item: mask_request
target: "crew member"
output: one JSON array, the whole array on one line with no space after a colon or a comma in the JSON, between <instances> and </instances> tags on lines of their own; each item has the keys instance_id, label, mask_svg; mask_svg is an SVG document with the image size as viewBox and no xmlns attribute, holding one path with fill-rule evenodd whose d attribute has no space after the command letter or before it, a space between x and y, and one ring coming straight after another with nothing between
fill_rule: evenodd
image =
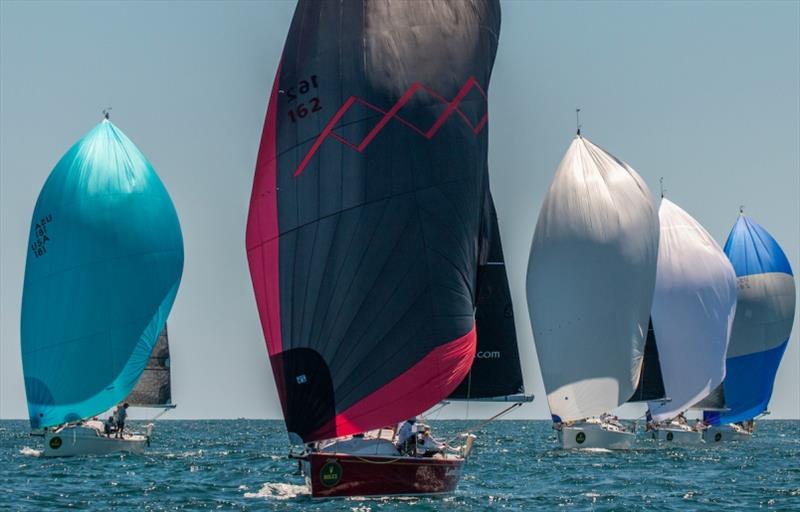
<instances>
[{"instance_id":1,"label":"crew member","mask_svg":"<svg viewBox=\"0 0 800 512\"><path fill-rule=\"evenodd\" d=\"M114 421L117 427L116 434L116 438L122 438L126 417L127 419L127 408L129 407L129 403L119 404L114 413Z\"/></svg>"},{"instance_id":2,"label":"crew member","mask_svg":"<svg viewBox=\"0 0 800 512\"><path fill-rule=\"evenodd\" d=\"M432 437L429 428L425 428L419 437L417 445L418 452L424 457L432 457L437 454L442 453L446 447L446 444L439 442Z\"/></svg>"},{"instance_id":3,"label":"crew member","mask_svg":"<svg viewBox=\"0 0 800 512\"><path fill-rule=\"evenodd\" d=\"M115 425L113 415L111 415L105 420L104 425L104 432L107 436L111 437L111 434L114 430Z\"/></svg>"},{"instance_id":4,"label":"crew member","mask_svg":"<svg viewBox=\"0 0 800 512\"><path fill-rule=\"evenodd\" d=\"M416 425L415 427L416 420L415 418L411 418L402 423L399 430L397 440L397 449L403 454L415 454L416 450Z\"/></svg>"}]
</instances>

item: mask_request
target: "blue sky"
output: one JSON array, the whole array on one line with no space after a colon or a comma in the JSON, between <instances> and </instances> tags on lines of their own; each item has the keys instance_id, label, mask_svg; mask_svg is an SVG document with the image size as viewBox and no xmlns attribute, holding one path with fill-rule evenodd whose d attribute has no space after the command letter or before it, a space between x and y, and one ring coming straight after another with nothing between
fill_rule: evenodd
<instances>
[{"instance_id":1,"label":"blue sky","mask_svg":"<svg viewBox=\"0 0 800 512\"><path fill-rule=\"evenodd\" d=\"M249 280L244 245L245 222L256 155L270 88L295 2L4 2L0 2L0 418L26 417L19 347L19 311L29 223L36 197L52 167L71 144L100 121L101 109L112 105L112 119L150 159L169 190L181 218L186 252L185 276L169 322L173 354L173 394L180 407L169 417L280 417L280 413ZM524 286L529 247L539 209L556 167L575 132L574 108L582 107L583 134L633 165L657 195L659 177L664 176L668 197L698 219L722 245L741 205L781 243L796 273L800 267L800 2L540 2L504 1L500 45L490 90L490 174L506 252L528 388L538 399L515 412L515 417L549 417L526 312ZM797 321L780 371L771 405L774 417L800 417L800 349ZM497 407L474 403L469 410L457 405L444 413L453 417L482 417Z\"/></svg>"}]
</instances>

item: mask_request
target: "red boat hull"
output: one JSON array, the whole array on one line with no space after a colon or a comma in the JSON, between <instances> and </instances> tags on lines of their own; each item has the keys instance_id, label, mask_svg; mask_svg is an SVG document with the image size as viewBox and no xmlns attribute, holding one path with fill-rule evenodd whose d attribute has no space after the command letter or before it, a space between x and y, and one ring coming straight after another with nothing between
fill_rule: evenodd
<instances>
[{"instance_id":1,"label":"red boat hull","mask_svg":"<svg viewBox=\"0 0 800 512\"><path fill-rule=\"evenodd\" d=\"M362 456L334 453L312 453L309 457L307 476L313 498L333 497L440 494L452 492L456 488L464 462L464 459L450 459L382 456Z\"/></svg>"}]
</instances>

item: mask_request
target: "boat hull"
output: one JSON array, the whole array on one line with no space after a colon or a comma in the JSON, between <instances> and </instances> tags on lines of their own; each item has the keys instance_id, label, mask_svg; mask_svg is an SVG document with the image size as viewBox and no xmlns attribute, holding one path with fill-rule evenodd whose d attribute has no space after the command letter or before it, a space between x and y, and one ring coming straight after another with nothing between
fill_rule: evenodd
<instances>
[{"instance_id":1,"label":"boat hull","mask_svg":"<svg viewBox=\"0 0 800 512\"><path fill-rule=\"evenodd\" d=\"M81 426L63 428L56 432L50 431L44 432L44 448L43 455L47 457L58 457L88 455L104 455L117 452L143 453L148 440L147 436L137 435L127 435L120 439L113 437L107 437L94 428Z\"/></svg>"},{"instance_id":2,"label":"boat hull","mask_svg":"<svg viewBox=\"0 0 800 512\"><path fill-rule=\"evenodd\" d=\"M704 444L702 431L686 430L678 428L659 428L652 431L652 435L653 439L666 444L687 445L695 445Z\"/></svg>"},{"instance_id":3,"label":"boat hull","mask_svg":"<svg viewBox=\"0 0 800 512\"><path fill-rule=\"evenodd\" d=\"M305 464L307 479L313 498L360 496L419 495L442 494L454 491L460 477L464 461L462 458L427 458L403 456L364 456L325 452L310 454Z\"/></svg>"},{"instance_id":4,"label":"boat hull","mask_svg":"<svg viewBox=\"0 0 800 512\"><path fill-rule=\"evenodd\" d=\"M727 425L711 426L703 432L704 439L707 444L714 444L722 442L741 441L746 441L752 439L752 434L747 432L738 430Z\"/></svg>"},{"instance_id":5,"label":"boat hull","mask_svg":"<svg viewBox=\"0 0 800 512\"><path fill-rule=\"evenodd\" d=\"M592 424L583 424L581 425L567 426L563 427L558 433L558 437L559 443L562 449L579 449L594 448L614 450L624 450L631 449L635 442L636 435L630 432L610 430L603 429L600 425Z\"/></svg>"}]
</instances>

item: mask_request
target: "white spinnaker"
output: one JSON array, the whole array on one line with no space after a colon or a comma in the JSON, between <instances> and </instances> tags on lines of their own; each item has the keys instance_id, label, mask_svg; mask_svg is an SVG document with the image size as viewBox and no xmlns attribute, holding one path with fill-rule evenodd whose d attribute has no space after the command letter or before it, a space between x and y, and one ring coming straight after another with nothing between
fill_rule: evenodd
<instances>
[{"instance_id":1,"label":"white spinnaker","mask_svg":"<svg viewBox=\"0 0 800 512\"><path fill-rule=\"evenodd\" d=\"M658 219L649 190L641 178L632 168L579 135L573 140L557 170L540 212L531 248L527 278L527 297L535 343L551 413L564 421L583 419L609 411L624 403L633 395L640 374L656 273L659 234Z\"/></svg>"},{"instance_id":2,"label":"white spinnaker","mask_svg":"<svg viewBox=\"0 0 800 512\"><path fill-rule=\"evenodd\" d=\"M722 382L725 376L725 360L736 307L736 276L732 266L722 249L703 227L685 211L667 199L663 199L659 208L660 236L656 282L652 310L652 320L666 392L671 401L666 403L650 402L649 407L654 420L661 421L672 418L704 398Z\"/></svg>"}]
</instances>

